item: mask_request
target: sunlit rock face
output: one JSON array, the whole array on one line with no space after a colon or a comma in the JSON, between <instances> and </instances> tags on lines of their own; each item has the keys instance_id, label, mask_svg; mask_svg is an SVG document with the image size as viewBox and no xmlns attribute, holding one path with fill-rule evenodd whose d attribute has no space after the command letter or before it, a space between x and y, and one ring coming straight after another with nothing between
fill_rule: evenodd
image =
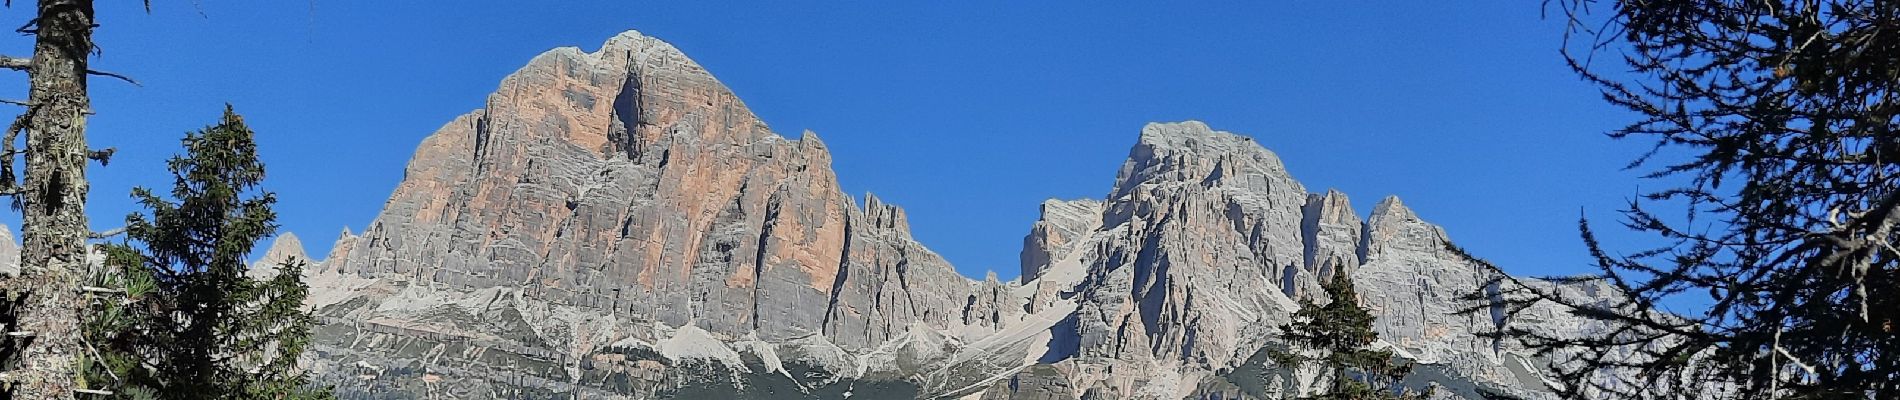
<instances>
[{"instance_id":1,"label":"sunlit rock face","mask_svg":"<svg viewBox=\"0 0 1900 400\"><path fill-rule=\"evenodd\" d=\"M1477 334L1512 322L1562 328L1568 317L1548 311L1525 323L1448 312L1466 306L1457 299L1490 279L1477 264L1446 250L1449 238L1392 198L1362 221L1343 192L1311 192L1295 180L1277 156L1245 136L1216 130L1196 121L1143 126L1110 192L1102 199L1048 200L1023 240L1021 279L970 279L912 238L905 211L868 194L859 199L840 191L827 147L810 131L793 140L774 133L702 67L663 41L628 31L589 53L572 47L548 51L505 79L482 108L454 119L422 142L381 214L359 234L344 230L323 261L309 266L310 306L322 322L308 363L323 380L353 398L1275 398L1311 392L1319 373L1274 363L1264 355L1302 300L1326 302L1318 282L1343 273L1360 283L1361 301L1380 317L1378 331L1403 357L1429 365L1410 382L1464 398L1499 392L1538 394L1540 361L1518 355L1516 344L1479 340ZM292 236L278 241L264 261L304 257Z\"/></svg>"},{"instance_id":2,"label":"sunlit rock face","mask_svg":"<svg viewBox=\"0 0 1900 400\"><path fill-rule=\"evenodd\" d=\"M1101 224L1103 202L1092 199L1062 200L1051 199L1043 202L1040 209L1040 216L1024 239L1023 248L1020 253L1021 263L1021 276L1023 280L1035 279L1055 263L1070 255L1078 243Z\"/></svg>"},{"instance_id":3,"label":"sunlit rock face","mask_svg":"<svg viewBox=\"0 0 1900 400\"><path fill-rule=\"evenodd\" d=\"M383 211L360 235L346 235L318 277L382 288L362 291L359 304L322 304L325 316L458 337L492 336L497 345L521 346L579 359L630 334L626 326L644 320L672 327L697 327L715 336L782 342L815 335L848 350L873 347L916 327L947 331L965 325L992 325L1005 310L965 315L966 308L995 307L976 296L985 284L962 277L938 256L911 239L902 209L867 195L862 206L839 190L826 146L809 131L794 141L773 133L726 88L693 61L660 40L630 33L614 37L592 54L568 47L544 53L504 80L484 107L454 120L423 141Z\"/></svg>"},{"instance_id":4,"label":"sunlit rock face","mask_svg":"<svg viewBox=\"0 0 1900 400\"><path fill-rule=\"evenodd\" d=\"M0 224L0 276L17 276L20 270L20 246L15 237L11 229L4 224Z\"/></svg>"},{"instance_id":5,"label":"sunlit rock face","mask_svg":"<svg viewBox=\"0 0 1900 400\"><path fill-rule=\"evenodd\" d=\"M1103 243L1092 256L1078 317L1082 357L1182 362L1214 368L1230 367L1271 335L1271 329L1286 322L1295 304L1287 295L1283 282L1297 278L1305 257L1300 227L1306 196L1304 188L1290 177L1278 157L1243 136L1214 131L1199 122L1147 125L1121 171L1104 213Z\"/></svg>"}]
</instances>

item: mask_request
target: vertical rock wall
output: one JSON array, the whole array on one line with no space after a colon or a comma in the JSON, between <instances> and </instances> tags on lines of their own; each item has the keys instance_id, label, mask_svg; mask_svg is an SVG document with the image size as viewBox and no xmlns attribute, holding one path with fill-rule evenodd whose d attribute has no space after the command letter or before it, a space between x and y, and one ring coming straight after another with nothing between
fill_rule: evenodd
<instances>
[{"instance_id":1,"label":"vertical rock wall","mask_svg":"<svg viewBox=\"0 0 1900 400\"><path fill-rule=\"evenodd\" d=\"M973 281L912 238L905 211L868 193L860 202L840 190L826 145L808 131L795 140L776 135L702 67L665 42L629 31L590 53L569 47L548 51L505 79L483 106L446 124L422 142L381 214L359 234L345 230L312 275L311 306L322 320L313 368L352 393L430 396L731 397L930 396L1162 398L1253 393L1265 389L1223 380L1234 372L1301 377L1262 358L1302 300L1325 302L1319 283L1342 273L1358 282L1362 304L1374 310L1380 335L1411 361L1432 364L1431 384L1538 391L1537 362L1515 353L1513 344L1479 339L1479 334L1509 323L1568 330L1574 319L1541 309L1527 322L1458 314L1460 296L1492 278L1474 262L1447 250L1449 238L1391 197L1362 221L1343 192L1308 193L1274 154L1245 136L1214 130L1197 121L1146 125L1105 200L1047 201L1023 242L1021 279ZM292 236L266 260L302 253ZM1290 393L1310 382L1274 382L1274 393Z\"/></svg>"}]
</instances>

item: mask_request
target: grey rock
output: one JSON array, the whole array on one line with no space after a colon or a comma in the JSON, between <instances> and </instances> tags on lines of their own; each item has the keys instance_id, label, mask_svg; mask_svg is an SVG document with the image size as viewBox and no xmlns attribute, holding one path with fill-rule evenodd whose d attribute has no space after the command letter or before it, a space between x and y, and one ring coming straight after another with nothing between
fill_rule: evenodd
<instances>
[{"instance_id":1,"label":"grey rock","mask_svg":"<svg viewBox=\"0 0 1900 400\"><path fill-rule=\"evenodd\" d=\"M277 275L280 266L294 266L300 268L306 268L317 263L309 258L301 241L294 233L286 232L274 238L262 256L257 259L245 273L250 276L257 279L266 279ZM307 272L300 269L299 272Z\"/></svg>"},{"instance_id":2,"label":"grey rock","mask_svg":"<svg viewBox=\"0 0 1900 400\"><path fill-rule=\"evenodd\" d=\"M1091 199L1063 200L1051 199L1043 202L1040 209L1040 216L1024 239L1023 248L1020 254L1021 264L1020 280L1027 281L1037 277L1053 263L1066 257L1074 250L1076 243L1084 239L1088 234L1101 226L1103 202Z\"/></svg>"},{"instance_id":3,"label":"grey rock","mask_svg":"<svg viewBox=\"0 0 1900 400\"><path fill-rule=\"evenodd\" d=\"M1287 172L1277 156L1243 136L1215 131L1198 122L1147 125L1121 172L1106 208L1104 231L1113 238L1094 251L1084 286L1078 327L1082 358L1186 363L1210 369L1229 368L1255 351L1289 316L1296 304L1279 289L1289 267L1298 269L1305 258L1300 226L1307 193ZM1134 381L1115 382L1123 395L1134 393Z\"/></svg>"},{"instance_id":4,"label":"grey rock","mask_svg":"<svg viewBox=\"0 0 1900 400\"><path fill-rule=\"evenodd\" d=\"M1046 201L1021 250L1021 279L967 279L912 236L904 210L867 193L860 201L840 191L827 146L808 131L795 140L776 135L702 67L665 42L628 31L590 53L569 47L544 53L505 80L482 108L457 118L423 141L383 211L360 235L344 230L322 263L309 269L310 306L320 320L311 369L349 397L814 398L1277 398L1311 393L1322 375L1314 369L1272 364L1265 356L1302 300L1325 302L1319 283L1341 273L1354 279L1387 347L1423 367L1406 382L1468 399L1497 392L1539 396L1547 361L1527 356L1519 343L1482 339L1481 334L1510 326L1561 331L1590 326L1558 309L1534 309L1515 319L1451 313L1466 306L1458 299L1494 278L1475 261L1451 251L1445 232L1390 197L1362 221L1343 192L1308 193L1274 154L1248 138L1192 121L1146 125L1105 200ZM263 260L303 256L294 236L285 235ZM1562 289L1598 297L1604 288L1571 285Z\"/></svg>"},{"instance_id":5,"label":"grey rock","mask_svg":"<svg viewBox=\"0 0 1900 400\"><path fill-rule=\"evenodd\" d=\"M1350 274L1351 270L1365 260L1359 252L1362 242L1362 229L1364 224L1353 210L1346 195L1336 190L1329 190L1325 193L1309 195L1307 203L1303 209L1302 232L1305 246L1303 269L1288 272L1283 288L1289 296L1299 299L1310 299L1323 302L1330 300L1311 296L1319 292L1318 283L1330 281L1336 273L1345 272Z\"/></svg>"},{"instance_id":6,"label":"grey rock","mask_svg":"<svg viewBox=\"0 0 1900 400\"><path fill-rule=\"evenodd\" d=\"M426 379L471 390L495 385L484 371L520 369L479 360L381 354L375 343L413 334L434 338L432 348L445 351L455 344L510 351L543 366L537 376L577 391L582 361L605 350L607 344L642 335L624 326L645 322L700 329L723 341L749 337L773 343L817 335L853 352L871 349L920 326L940 331L990 326L1021 307L999 307L1004 287L964 278L938 256L912 240L902 210L868 195L862 208L839 190L826 146L808 131L797 141L777 136L699 65L665 42L630 32L613 38L592 54L565 47L542 54L505 80L484 107L454 120L423 142L381 215L359 236L345 233L319 270L332 276L313 277L313 301L338 336L319 342L317 350L359 355L368 364L435 366L446 371Z\"/></svg>"},{"instance_id":7,"label":"grey rock","mask_svg":"<svg viewBox=\"0 0 1900 400\"><path fill-rule=\"evenodd\" d=\"M1066 373L1054 366L1046 364L1037 364L1021 370L1006 380L996 382L983 393L982 400L1069 400L1076 399L1079 395L1073 387Z\"/></svg>"},{"instance_id":8,"label":"grey rock","mask_svg":"<svg viewBox=\"0 0 1900 400\"><path fill-rule=\"evenodd\" d=\"M4 224L0 224L0 276L18 276L20 269L20 245L10 228Z\"/></svg>"}]
</instances>

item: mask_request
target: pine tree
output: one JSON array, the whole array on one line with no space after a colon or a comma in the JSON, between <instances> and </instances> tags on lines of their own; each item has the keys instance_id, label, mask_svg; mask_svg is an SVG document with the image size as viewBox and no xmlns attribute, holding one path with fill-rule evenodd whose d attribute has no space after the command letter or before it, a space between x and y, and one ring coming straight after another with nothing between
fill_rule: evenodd
<instances>
[{"instance_id":1,"label":"pine tree","mask_svg":"<svg viewBox=\"0 0 1900 400\"><path fill-rule=\"evenodd\" d=\"M176 181L168 199L144 188L134 188L133 195L150 213L128 215L125 241L105 246L105 270L93 275L94 284L121 292L122 298L96 297L93 316L86 324L88 341L98 349L84 379L98 386L113 388L121 398L190 399L313 399L330 397L326 390L314 390L296 363L308 342L314 319L300 308L308 287L301 281L302 260L291 260L275 267L275 274L263 279L249 274L245 259L259 241L275 233L274 194L257 188L264 176L251 129L227 106L221 122L184 137L185 155L172 157L168 166Z\"/></svg>"},{"instance_id":2,"label":"pine tree","mask_svg":"<svg viewBox=\"0 0 1900 400\"><path fill-rule=\"evenodd\" d=\"M1316 362L1331 372L1330 385L1326 391L1311 398L1320 400L1415 400L1429 397L1429 392L1411 391L1400 385L1400 380L1410 372L1411 365L1394 361L1392 350L1374 350L1368 347L1377 341L1379 335L1371 328L1375 319L1366 308L1359 306L1353 283L1347 274L1334 274L1334 278L1323 286L1331 301L1322 305L1304 299L1291 324L1282 328L1288 341L1318 352L1318 357L1302 356L1300 351L1284 354L1277 358L1298 363Z\"/></svg>"}]
</instances>

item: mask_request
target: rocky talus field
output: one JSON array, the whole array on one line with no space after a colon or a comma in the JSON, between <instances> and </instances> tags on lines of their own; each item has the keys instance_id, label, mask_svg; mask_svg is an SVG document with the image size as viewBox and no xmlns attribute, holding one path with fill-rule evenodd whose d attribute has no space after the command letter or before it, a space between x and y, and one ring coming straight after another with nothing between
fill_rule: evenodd
<instances>
[{"instance_id":1,"label":"rocky talus field","mask_svg":"<svg viewBox=\"0 0 1900 400\"><path fill-rule=\"evenodd\" d=\"M1481 289L1491 272L1450 249L1448 235L1390 196L1363 215L1339 192L1303 187L1274 154L1248 138L1192 121L1129 127L1132 149L1103 199L1047 200L1023 241L1021 279L968 279L911 235L904 210L873 197L842 193L825 144L811 131L790 138L773 132L705 68L661 40L628 31L590 52L564 47L543 53L503 80L481 108L454 119L423 140L380 215L360 232L343 231L326 255L305 256L295 236L282 236L264 259L309 258L310 307L321 322L308 363L319 379L351 399L844 399L1280 399L1312 392L1318 371L1274 362L1268 352L1287 346L1278 336L1302 299L1326 302L1318 283L1340 273L1354 279L1385 346L1416 367L1406 383L1445 398L1477 399L1493 392L1544 398L1549 360L1531 356L1519 344L1480 337L1505 325L1554 330L1592 329L1589 322L1541 308L1508 320L1490 313L1460 314L1461 296ZM1604 297L1603 288L1578 286L1570 290Z\"/></svg>"}]
</instances>

